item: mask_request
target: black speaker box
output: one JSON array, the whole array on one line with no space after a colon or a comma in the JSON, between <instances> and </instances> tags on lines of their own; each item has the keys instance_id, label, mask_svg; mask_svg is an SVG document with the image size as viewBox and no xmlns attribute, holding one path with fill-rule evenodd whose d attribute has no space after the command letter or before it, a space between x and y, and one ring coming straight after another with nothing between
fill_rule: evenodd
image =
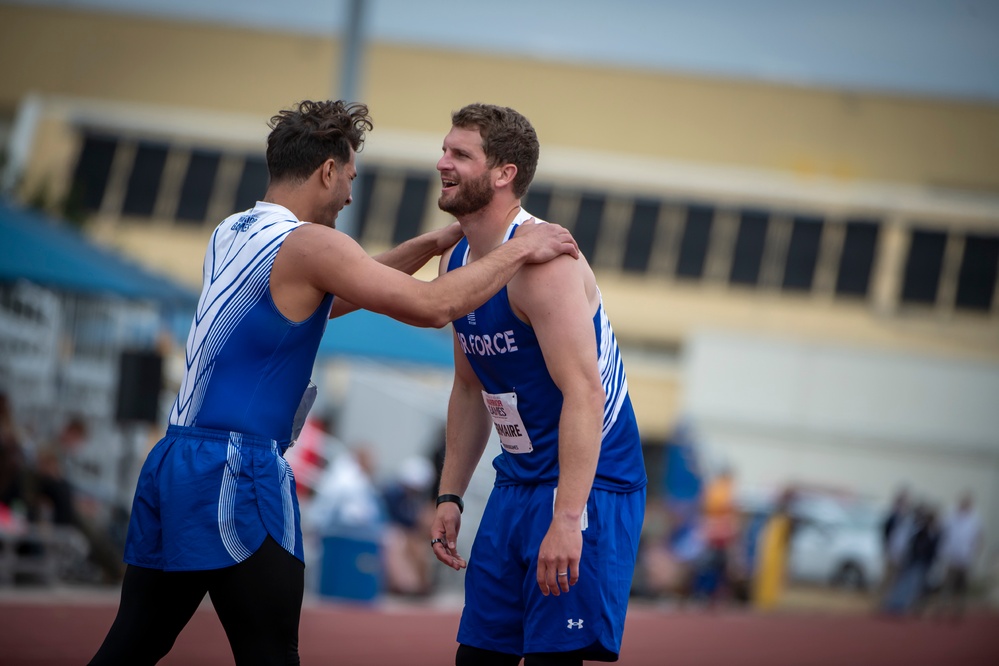
<instances>
[{"instance_id":1,"label":"black speaker box","mask_svg":"<svg viewBox=\"0 0 999 666\"><path fill-rule=\"evenodd\" d=\"M116 406L116 419L120 422L142 422L154 424L158 421L159 409L159 400L162 387L163 362L162 357L157 351L126 351L121 354L119 366L120 370Z\"/></svg>"}]
</instances>

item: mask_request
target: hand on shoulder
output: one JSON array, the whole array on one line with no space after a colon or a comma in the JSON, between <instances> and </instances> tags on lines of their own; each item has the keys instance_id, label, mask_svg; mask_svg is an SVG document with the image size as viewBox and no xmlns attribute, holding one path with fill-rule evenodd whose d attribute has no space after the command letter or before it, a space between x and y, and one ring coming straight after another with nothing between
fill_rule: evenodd
<instances>
[{"instance_id":1,"label":"hand on shoulder","mask_svg":"<svg viewBox=\"0 0 999 666\"><path fill-rule=\"evenodd\" d=\"M515 231L513 238L522 239L529 244L530 252L526 263L543 263L563 254L567 254L576 260L579 256L578 245L568 230L560 225L551 223L531 223L532 218L526 222L519 225Z\"/></svg>"}]
</instances>

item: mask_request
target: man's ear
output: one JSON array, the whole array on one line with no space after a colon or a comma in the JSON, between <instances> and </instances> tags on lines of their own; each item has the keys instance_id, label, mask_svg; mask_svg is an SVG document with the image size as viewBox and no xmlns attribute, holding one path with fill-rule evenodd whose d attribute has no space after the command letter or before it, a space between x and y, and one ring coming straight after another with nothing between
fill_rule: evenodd
<instances>
[{"instance_id":1,"label":"man's ear","mask_svg":"<svg viewBox=\"0 0 999 666\"><path fill-rule=\"evenodd\" d=\"M329 186L333 181L335 177L334 174L338 169L338 165L334 158L328 158L319 166L320 182L325 186Z\"/></svg>"},{"instance_id":2,"label":"man's ear","mask_svg":"<svg viewBox=\"0 0 999 666\"><path fill-rule=\"evenodd\" d=\"M508 163L499 168L499 175L495 182L495 186L498 188L500 187L511 186L518 172L518 168L513 164Z\"/></svg>"}]
</instances>

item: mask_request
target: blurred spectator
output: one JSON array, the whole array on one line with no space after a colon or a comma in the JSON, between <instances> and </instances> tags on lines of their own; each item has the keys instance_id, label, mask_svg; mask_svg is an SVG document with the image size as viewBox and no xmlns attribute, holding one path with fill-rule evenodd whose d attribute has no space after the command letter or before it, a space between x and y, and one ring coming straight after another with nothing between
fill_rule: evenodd
<instances>
[{"instance_id":1,"label":"blurred spectator","mask_svg":"<svg viewBox=\"0 0 999 666\"><path fill-rule=\"evenodd\" d=\"M912 536L913 526L913 513L908 491L901 488L894 498L891 509L885 519L882 526L882 539L885 563L878 603L882 608L887 602L888 595L894 584L904 560Z\"/></svg>"},{"instance_id":2,"label":"blurred spectator","mask_svg":"<svg viewBox=\"0 0 999 666\"><path fill-rule=\"evenodd\" d=\"M782 492L773 511L760 531L759 541L756 550L752 597L754 606L761 610L771 610L777 606L785 586L787 554L793 528L791 507L794 497L793 491L789 489Z\"/></svg>"},{"instance_id":3,"label":"blurred spectator","mask_svg":"<svg viewBox=\"0 0 999 666\"><path fill-rule=\"evenodd\" d=\"M301 503L305 502L314 495L329 461L332 449L338 442L333 435L331 421L310 416L305 422L294 444L286 450L284 457L293 470L296 486L296 493Z\"/></svg>"},{"instance_id":4,"label":"blurred spectator","mask_svg":"<svg viewBox=\"0 0 999 666\"><path fill-rule=\"evenodd\" d=\"M942 614L950 613L955 620L961 619L965 610L969 576L983 544L982 521L973 504L973 498L969 492L961 497L958 505L943 521L940 557L944 577L940 595L940 604L939 609Z\"/></svg>"},{"instance_id":5,"label":"blurred spectator","mask_svg":"<svg viewBox=\"0 0 999 666\"><path fill-rule=\"evenodd\" d=\"M734 478L731 470L725 468L706 486L702 510L702 524L704 548L703 554L699 561L694 581L694 595L706 597L712 605L731 594L730 577L730 565L733 559L732 555L738 536L739 526L734 487Z\"/></svg>"},{"instance_id":6,"label":"blurred spectator","mask_svg":"<svg viewBox=\"0 0 999 666\"><path fill-rule=\"evenodd\" d=\"M889 614L898 616L918 613L922 608L929 590L929 575L936 559L940 538L940 530L935 509L926 504L917 505L914 513L912 534L897 576L888 594L887 602L884 609Z\"/></svg>"},{"instance_id":7,"label":"blurred spectator","mask_svg":"<svg viewBox=\"0 0 999 666\"><path fill-rule=\"evenodd\" d=\"M303 516L303 527L321 535L340 533L356 533L359 529L380 534L384 517L381 499L373 479L374 467L373 458L366 444L360 443L351 448L339 444L330 449L330 460L319 480L307 516Z\"/></svg>"},{"instance_id":8,"label":"blurred spectator","mask_svg":"<svg viewBox=\"0 0 999 666\"><path fill-rule=\"evenodd\" d=\"M0 393L0 528L17 529L19 524L26 518L25 476L27 472L27 464L22 442L22 436L16 422L8 396L4 393Z\"/></svg>"},{"instance_id":9,"label":"blurred spectator","mask_svg":"<svg viewBox=\"0 0 999 666\"><path fill-rule=\"evenodd\" d=\"M403 461L395 478L385 488L383 494L388 521L384 540L385 550L386 586L389 592L402 595L423 596L432 592L432 570L433 552L427 546L427 538L434 516L435 503L429 498L435 481L434 465L429 459L421 456L414 456Z\"/></svg>"},{"instance_id":10,"label":"blurred spectator","mask_svg":"<svg viewBox=\"0 0 999 666\"><path fill-rule=\"evenodd\" d=\"M640 569L645 578L646 591L654 595L676 593L682 603L693 594L698 564L703 561L706 548L703 525L704 491L704 478L697 452L696 437L689 422L685 419L680 421L669 440L665 443L662 480L661 485L662 505L652 504L647 511L644 532L653 532L654 540L643 546L640 559ZM649 530L650 525L655 525L657 516L661 516L661 526L656 530Z\"/></svg>"},{"instance_id":11,"label":"blurred spectator","mask_svg":"<svg viewBox=\"0 0 999 666\"><path fill-rule=\"evenodd\" d=\"M66 459L87 442L88 430L86 422L80 416L71 416L64 425L53 442L39 451L28 494L30 499L29 517L32 521L74 528L85 537L88 547L88 559L101 570L103 583L113 584L121 581L124 571L120 549L115 546L107 533L81 514L76 490L65 474Z\"/></svg>"}]
</instances>

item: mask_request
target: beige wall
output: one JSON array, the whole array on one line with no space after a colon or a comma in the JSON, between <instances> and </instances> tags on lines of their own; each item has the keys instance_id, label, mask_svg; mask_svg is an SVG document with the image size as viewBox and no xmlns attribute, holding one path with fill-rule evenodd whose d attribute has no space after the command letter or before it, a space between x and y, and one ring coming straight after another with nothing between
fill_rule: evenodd
<instances>
[{"instance_id":1,"label":"beige wall","mask_svg":"<svg viewBox=\"0 0 999 666\"><path fill-rule=\"evenodd\" d=\"M693 190L679 182L697 172L702 183L718 183L713 195L736 205L754 200L784 201L767 188L778 182L779 196L799 203L855 200L872 209L890 205L906 209L908 218L999 230L999 105L855 93L553 63L374 43L366 52L361 97L371 105L376 125L365 159L401 154L431 169L451 111L472 100L508 104L527 113L540 131L545 178L601 184L613 179L616 188ZM0 6L0 113L12 118L26 94L97 102L90 114L112 105L122 115L141 108L145 132L186 132L251 148L262 147L268 116L299 99L329 97L336 88L338 43L316 37L44 8ZM770 333L884 348L903 348L947 355L999 359L999 316L963 316L952 312L901 314L878 307L878 298L898 285L873 285L873 305L818 296L796 297L770 290L744 290L705 280L694 284L663 278L600 274L601 286L618 334L625 345L678 350L697 328L713 327ZM198 285L207 229L181 229L154 221L133 224L98 218L91 229L98 238L189 284ZM662 438L672 425L683 394L678 371L626 355L634 401L644 435ZM65 188L77 148L72 113L44 119L37 131L27 188ZM905 247L888 243L880 261L896 260ZM735 195L715 173L743 185Z\"/></svg>"},{"instance_id":2,"label":"beige wall","mask_svg":"<svg viewBox=\"0 0 999 666\"><path fill-rule=\"evenodd\" d=\"M781 170L802 175L823 175L846 181L873 180L999 192L999 105L844 92L617 69L555 64L514 57L502 58L434 49L374 44L366 51L362 96L373 108L377 127L440 134L447 126L447 113L465 103L476 100L507 104L523 110L537 126L544 144L708 163ZM330 96L339 71L337 43L317 37L57 9L0 5L0 61L19 65L5 67L0 83L0 107L11 112L28 91L259 115L262 122L278 109L302 98Z\"/></svg>"}]
</instances>

